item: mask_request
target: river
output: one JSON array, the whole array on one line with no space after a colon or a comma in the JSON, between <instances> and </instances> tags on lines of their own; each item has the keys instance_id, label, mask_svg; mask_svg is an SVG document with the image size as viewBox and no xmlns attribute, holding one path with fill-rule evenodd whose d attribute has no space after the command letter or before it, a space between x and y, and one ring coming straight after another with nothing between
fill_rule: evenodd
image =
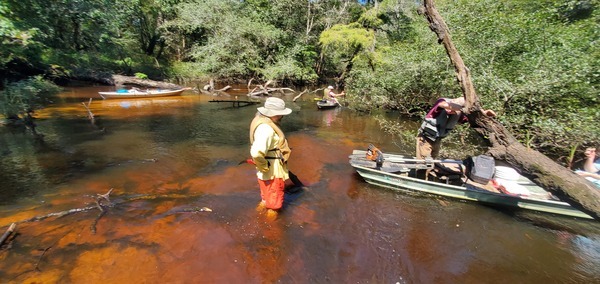
<instances>
[{"instance_id":1,"label":"river","mask_svg":"<svg viewBox=\"0 0 600 284\"><path fill-rule=\"evenodd\" d=\"M389 152L414 151L414 145L401 145L382 130L374 118L345 109L318 110L309 94L292 103L293 95L283 96L293 113L283 119L282 125L293 151L289 167L309 188L298 193L286 195L284 207L277 220L271 221L255 209L260 199L254 167L239 163L249 155L248 127L258 105L237 108L227 103L211 103L212 99L227 100L244 99L246 90L234 89L228 95L212 96L187 92L177 97L129 100L101 100L97 92L111 87L72 87L65 90L56 103L37 113L38 131L45 135L44 142L35 141L29 132L0 128L0 234L12 223L78 208L95 207L96 196L112 190L109 197L112 205L102 214L97 208L18 224L16 237L0 252L0 283L429 283L600 283L600 231L591 229L582 233L540 225L511 212L472 203L398 192L370 185L363 181L348 164L348 155L355 149L365 149L370 142ZM550 215L559 222L594 228L595 223ZM93 97L90 107L97 124L92 125L82 104L88 102ZM418 122L406 122L407 127L416 127Z\"/></svg>"}]
</instances>

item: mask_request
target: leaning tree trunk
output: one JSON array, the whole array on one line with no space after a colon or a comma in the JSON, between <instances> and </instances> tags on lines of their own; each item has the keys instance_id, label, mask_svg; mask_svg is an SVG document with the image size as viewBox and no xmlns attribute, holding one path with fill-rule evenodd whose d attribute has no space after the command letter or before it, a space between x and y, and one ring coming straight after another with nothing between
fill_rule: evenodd
<instances>
[{"instance_id":1,"label":"leaning tree trunk","mask_svg":"<svg viewBox=\"0 0 600 284\"><path fill-rule=\"evenodd\" d=\"M438 37L438 43L443 44L450 59L455 68L458 82L465 98L464 112L468 117L472 127L491 143L490 154L495 158L506 161L526 174L537 184L547 189L566 202L588 214L600 221L600 192L592 184L539 152L527 148L522 144L501 124L497 121L484 115L467 68L452 41L447 26L435 7L434 0L424 0L424 12L432 30Z\"/></svg>"}]
</instances>

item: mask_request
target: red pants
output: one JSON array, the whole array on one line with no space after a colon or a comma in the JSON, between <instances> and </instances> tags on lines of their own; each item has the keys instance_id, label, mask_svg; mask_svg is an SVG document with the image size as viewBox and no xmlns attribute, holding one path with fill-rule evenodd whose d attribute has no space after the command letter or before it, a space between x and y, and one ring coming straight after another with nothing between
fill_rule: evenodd
<instances>
[{"instance_id":1,"label":"red pants","mask_svg":"<svg viewBox=\"0 0 600 284\"><path fill-rule=\"evenodd\" d=\"M277 210L281 208L283 204L284 196L285 181L281 178L276 178L272 180L264 180L258 179L259 186L261 191L261 198L265 201L267 209L272 209Z\"/></svg>"}]
</instances>

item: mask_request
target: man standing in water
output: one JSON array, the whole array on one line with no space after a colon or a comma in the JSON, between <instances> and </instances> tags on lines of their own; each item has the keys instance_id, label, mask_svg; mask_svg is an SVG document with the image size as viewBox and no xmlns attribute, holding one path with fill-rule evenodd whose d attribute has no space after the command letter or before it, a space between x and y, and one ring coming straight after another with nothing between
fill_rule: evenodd
<instances>
[{"instance_id":1,"label":"man standing in water","mask_svg":"<svg viewBox=\"0 0 600 284\"><path fill-rule=\"evenodd\" d=\"M416 147L416 159L423 159L427 157L437 158L441 147L441 139L447 136L457 123L463 123L468 122L467 117L461 111L465 103L463 96L458 98L452 99L443 98L438 99L430 111L426 115L422 124L418 131ZM493 110L485 110L484 115L495 118L496 114Z\"/></svg>"},{"instance_id":2,"label":"man standing in water","mask_svg":"<svg viewBox=\"0 0 600 284\"><path fill-rule=\"evenodd\" d=\"M282 207L284 196L285 180L289 179L289 172L287 166L287 162L291 152L284 134L278 125L283 116L290 114L292 110L285 107L285 102L281 99L273 97L269 97L265 102L264 106L257 108L258 112L251 123L249 133L251 145L250 153L253 161L256 166L258 182L261 192L261 201L258 206L258 210L267 209L267 216L271 219L277 218L278 210Z\"/></svg>"}]
</instances>

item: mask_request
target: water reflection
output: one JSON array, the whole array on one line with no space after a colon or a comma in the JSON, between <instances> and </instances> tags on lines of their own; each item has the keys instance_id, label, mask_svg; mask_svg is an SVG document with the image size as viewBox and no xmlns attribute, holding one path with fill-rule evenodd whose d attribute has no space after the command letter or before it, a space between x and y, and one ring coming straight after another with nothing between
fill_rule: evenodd
<instances>
[{"instance_id":1,"label":"water reflection","mask_svg":"<svg viewBox=\"0 0 600 284\"><path fill-rule=\"evenodd\" d=\"M597 231L560 239L557 231L518 220L502 211L471 203L439 200L425 196L404 194L365 184L346 163L350 152L373 143L388 151L414 151L414 144L402 145L381 130L375 119L340 108L319 112L310 97L294 103L284 97L294 111L282 124L293 150L289 167L309 188L301 193L287 196L279 219L272 223L254 209L259 200L254 167L239 162L248 156L248 127L257 106L234 108L209 101L216 97L187 93L181 97L146 100L91 100L90 109L97 118L98 127L91 124L81 103L87 103L101 88L86 87L70 90L62 102L39 113L39 130L46 135L44 144L35 144L28 133L0 129L0 226L34 217L77 208L93 208L79 213L19 224L18 235L8 250L0 251L0 278L2 282L79 283L151 282L204 283L208 282L285 283L328 282L422 283L443 282L455 283L504 282L531 283L592 283L598 279L600 240ZM94 197L114 188L111 199L115 204L99 220ZM205 206L213 211L197 211ZM566 218L563 223L579 223Z\"/></svg>"},{"instance_id":2,"label":"water reflection","mask_svg":"<svg viewBox=\"0 0 600 284\"><path fill-rule=\"evenodd\" d=\"M332 126L336 119L338 115L341 111L341 107L336 107L338 108L324 110L320 111L323 113L323 121L325 126L330 127Z\"/></svg>"},{"instance_id":3,"label":"water reflection","mask_svg":"<svg viewBox=\"0 0 600 284\"><path fill-rule=\"evenodd\" d=\"M130 99L126 99L104 100L100 101L101 106L110 108L113 107L120 107L126 109L133 108L164 107L175 107L181 103L183 99L176 97L168 97L166 98L151 98Z\"/></svg>"}]
</instances>

